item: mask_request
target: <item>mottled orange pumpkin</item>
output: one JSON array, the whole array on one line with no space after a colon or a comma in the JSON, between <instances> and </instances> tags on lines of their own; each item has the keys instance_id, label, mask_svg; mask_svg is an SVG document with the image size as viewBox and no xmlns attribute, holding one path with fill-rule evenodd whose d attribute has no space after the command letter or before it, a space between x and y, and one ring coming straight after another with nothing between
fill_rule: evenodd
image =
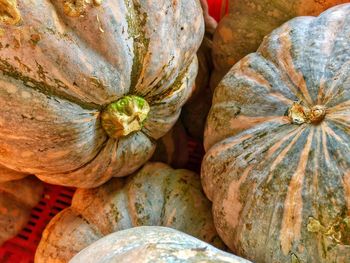
<instances>
[{"instance_id":1,"label":"mottled orange pumpkin","mask_svg":"<svg viewBox=\"0 0 350 263\"><path fill-rule=\"evenodd\" d=\"M222 242L218 237L213 222L211 212L211 205L203 193L199 176L191 171L179 169L175 170L163 163L147 163L139 172L125 179L115 178L95 189L78 189L73 198L72 205L54 217L45 230L43 236L36 253L35 259L36 263L67 262L78 252L102 237L111 233L136 226L150 225L157 226L166 226L174 228L196 237L219 247L224 247Z\"/></svg>"},{"instance_id":2,"label":"mottled orange pumpkin","mask_svg":"<svg viewBox=\"0 0 350 263\"><path fill-rule=\"evenodd\" d=\"M213 203L213 213L216 229L223 240L234 252L257 263L268 263L295 262L342 263L350 261L350 3L331 8L318 17L300 17L289 21L266 37L256 53L249 54L234 66L215 90L213 105L209 114L205 134L205 145L207 152L202 165L202 181L206 194Z\"/></svg>"},{"instance_id":3,"label":"mottled orange pumpkin","mask_svg":"<svg viewBox=\"0 0 350 263\"><path fill-rule=\"evenodd\" d=\"M25 226L29 218L31 210L39 201L42 195L43 190L43 186L41 182L34 177L25 177L27 178L12 181L4 182L0 182L0 245L7 240L17 235L21 229ZM2 175L0 170L0 176Z\"/></svg>"},{"instance_id":4,"label":"mottled orange pumpkin","mask_svg":"<svg viewBox=\"0 0 350 263\"><path fill-rule=\"evenodd\" d=\"M124 176L136 170L150 158L155 148L155 141L169 131L179 116L181 108L191 93L197 71L196 53L204 35L204 21L200 4L198 0L171 0L149 1L123 0L85 1L61 0L51 2L47 1L3 0L0 5L0 154L0 163L15 171L34 174L44 181L55 184L79 187L94 187L102 184L113 176Z\"/></svg>"},{"instance_id":5,"label":"mottled orange pumpkin","mask_svg":"<svg viewBox=\"0 0 350 263\"><path fill-rule=\"evenodd\" d=\"M211 81L212 87L216 87L219 82L234 64L250 53L256 51L264 37L276 28L293 17L300 16L318 15L323 11L333 6L350 1L346 0L243 0L229 0L229 12L220 22L214 36L213 45L213 57L215 69Z\"/></svg>"}]
</instances>

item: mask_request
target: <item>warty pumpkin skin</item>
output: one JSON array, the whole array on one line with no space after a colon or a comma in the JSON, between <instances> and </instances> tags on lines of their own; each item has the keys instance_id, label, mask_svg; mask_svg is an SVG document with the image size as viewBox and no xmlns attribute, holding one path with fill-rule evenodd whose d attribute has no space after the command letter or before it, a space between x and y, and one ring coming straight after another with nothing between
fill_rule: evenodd
<instances>
[{"instance_id":1,"label":"warty pumpkin skin","mask_svg":"<svg viewBox=\"0 0 350 263\"><path fill-rule=\"evenodd\" d=\"M311 262L328 263L349 262L350 254L350 83L350 4L344 4L328 10L318 17L302 17L291 20L271 33L263 42L257 52L247 56L234 66L215 90L213 105L209 114L205 134L205 147L207 152L202 165L201 173L204 190L213 204L213 215L216 228L220 236L232 251L257 263Z\"/></svg>"},{"instance_id":2,"label":"warty pumpkin skin","mask_svg":"<svg viewBox=\"0 0 350 263\"><path fill-rule=\"evenodd\" d=\"M151 157L155 147L154 141L164 135L177 120L182 106L191 93L197 70L196 52L203 38L204 25L200 3L196 0L160 1L107 0L103 1L74 1L62 0L53 2L42 0L31 2L24 0L4 0L0 10L0 103L2 108L0 116L0 163L15 171L34 174L44 181L55 184L79 187L97 187L113 176L124 176L136 170Z\"/></svg>"},{"instance_id":3,"label":"warty pumpkin skin","mask_svg":"<svg viewBox=\"0 0 350 263\"><path fill-rule=\"evenodd\" d=\"M64 210L54 217L44 231L42 239L36 252L35 262L66 262L82 249L107 234L132 227L145 225L166 226L177 229L220 247L224 247L222 242L218 237L212 221L211 205L203 193L199 176L189 170L175 170L163 163L148 163L136 174L125 179L115 178L95 189L78 189L73 198L72 206Z\"/></svg>"},{"instance_id":4,"label":"warty pumpkin skin","mask_svg":"<svg viewBox=\"0 0 350 263\"><path fill-rule=\"evenodd\" d=\"M215 69L213 72L211 80L211 85L214 89L217 85L234 64L248 54L256 51L265 36L288 20L298 16L316 16L330 7L340 4L350 2L347 0L252 0L243 0L241 1L229 0L229 12L220 22L213 38L213 58Z\"/></svg>"},{"instance_id":5,"label":"warty pumpkin skin","mask_svg":"<svg viewBox=\"0 0 350 263\"><path fill-rule=\"evenodd\" d=\"M220 250L200 240L181 232L170 228L153 226L143 226L117 232L109 235L97 241L76 255L70 262L73 263L87 262L85 263L111 262L130 263L128 262L139 263L170 263L175 262L182 263L208 262L219 263L247 263L251 262Z\"/></svg>"},{"instance_id":6,"label":"warty pumpkin skin","mask_svg":"<svg viewBox=\"0 0 350 263\"><path fill-rule=\"evenodd\" d=\"M43 190L43 186L41 182L34 177L29 177L29 176L22 179L0 183L0 246L7 240L17 235L27 222L29 218L31 210L39 201L42 195Z\"/></svg>"}]
</instances>

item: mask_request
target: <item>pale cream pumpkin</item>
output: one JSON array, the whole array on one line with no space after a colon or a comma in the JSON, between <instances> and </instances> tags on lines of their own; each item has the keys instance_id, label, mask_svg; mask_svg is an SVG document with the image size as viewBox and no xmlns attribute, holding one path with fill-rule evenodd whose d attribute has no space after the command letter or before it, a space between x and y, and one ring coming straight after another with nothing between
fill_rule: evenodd
<instances>
[{"instance_id":1,"label":"pale cream pumpkin","mask_svg":"<svg viewBox=\"0 0 350 263\"><path fill-rule=\"evenodd\" d=\"M217 249L209 244L195 238L179 231L169 228L163 227L146 226L142 227L137 227L117 232L109 235L95 242L75 256L70 262L73 263L111 263L115 262L122 263L169 263L173 262L180 263L197 263L201 262L212 263L250 263L250 261L244 259Z\"/></svg>"}]
</instances>

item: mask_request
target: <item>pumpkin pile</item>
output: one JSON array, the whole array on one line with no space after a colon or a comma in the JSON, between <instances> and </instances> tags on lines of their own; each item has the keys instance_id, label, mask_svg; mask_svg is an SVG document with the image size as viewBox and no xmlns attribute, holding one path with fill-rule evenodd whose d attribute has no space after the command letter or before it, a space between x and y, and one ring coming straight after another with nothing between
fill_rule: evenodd
<instances>
[{"instance_id":1,"label":"pumpkin pile","mask_svg":"<svg viewBox=\"0 0 350 263\"><path fill-rule=\"evenodd\" d=\"M35 263L96 262L159 262L350 263L350 2L343 0L273 0L228 1L227 15L218 23L210 16L207 0L162 0L156 1L134 0L64 0L50 1L0 0L0 230L0 244L17 234L28 220L31 210L41 198L43 190L42 182L77 188L71 205L52 218L43 233L35 254ZM203 145L205 154L193 153L192 145ZM190 165L196 155L196 168Z\"/></svg>"}]
</instances>

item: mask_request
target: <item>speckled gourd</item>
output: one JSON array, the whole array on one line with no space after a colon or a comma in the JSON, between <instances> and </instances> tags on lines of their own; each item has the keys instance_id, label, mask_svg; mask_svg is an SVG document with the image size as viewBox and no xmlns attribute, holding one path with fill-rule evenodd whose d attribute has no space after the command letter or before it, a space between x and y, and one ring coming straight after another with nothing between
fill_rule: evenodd
<instances>
[{"instance_id":1,"label":"speckled gourd","mask_svg":"<svg viewBox=\"0 0 350 263\"><path fill-rule=\"evenodd\" d=\"M95 242L75 256L70 262L73 263L78 263L82 262L87 263L110 263L114 262L123 263L162 263L166 262L169 263L173 262L182 263L196 263L200 262L213 263L250 263L250 261L244 259L217 249L209 244L195 238L179 231L170 228L155 226L143 226L117 232L109 235Z\"/></svg>"},{"instance_id":2,"label":"speckled gourd","mask_svg":"<svg viewBox=\"0 0 350 263\"><path fill-rule=\"evenodd\" d=\"M313 16L318 15L323 11L333 6L350 1L346 0L255 0L243 0L237 1L233 0L229 0L228 6L229 12L220 22L214 36L213 43L213 57L215 69L212 76L211 85L214 89L220 81L233 65L245 56L252 52L255 52L263 39L263 37L282 24L292 18L298 16Z\"/></svg>"},{"instance_id":3,"label":"speckled gourd","mask_svg":"<svg viewBox=\"0 0 350 263\"><path fill-rule=\"evenodd\" d=\"M28 175L28 177L21 179L10 181L0 183L0 246L7 240L17 235L26 224L29 219L31 210L39 201L42 195L43 189L42 183L34 177ZM2 174L2 170L0 167L0 177Z\"/></svg>"},{"instance_id":4,"label":"speckled gourd","mask_svg":"<svg viewBox=\"0 0 350 263\"><path fill-rule=\"evenodd\" d=\"M258 50L239 61L230 71L215 90L213 105L209 114L205 134L205 147L207 152L202 165L202 184L207 195L213 203L213 215L216 228L220 236L232 251L257 263L282 263L297 262L340 263L349 262L350 256L350 65L350 3L329 9L318 17L298 17L284 24L265 38Z\"/></svg>"},{"instance_id":5,"label":"speckled gourd","mask_svg":"<svg viewBox=\"0 0 350 263\"><path fill-rule=\"evenodd\" d=\"M100 238L113 232L141 225L167 226L180 230L219 247L223 247L223 243L218 237L213 222L211 212L211 205L203 193L199 176L189 170L175 170L163 163L147 163L139 172L125 179L121 178L115 178L95 189L78 189L73 198L72 206L64 210L54 217L46 228L37 250L34 262L40 263L61 262L67 262L78 252Z\"/></svg>"},{"instance_id":6,"label":"speckled gourd","mask_svg":"<svg viewBox=\"0 0 350 263\"><path fill-rule=\"evenodd\" d=\"M93 1L80 1L64 0L52 1L2 0L0 6L0 163L15 171L34 174L44 181L55 184L79 187L95 187L105 182L113 176L119 177L132 173L150 158L155 148L155 141L169 131L178 118L181 108L191 93L197 70L196 52L203 38L204 25L201 7L198 0L158 1L115 0Z\"/></svg>"}]
</instances>

